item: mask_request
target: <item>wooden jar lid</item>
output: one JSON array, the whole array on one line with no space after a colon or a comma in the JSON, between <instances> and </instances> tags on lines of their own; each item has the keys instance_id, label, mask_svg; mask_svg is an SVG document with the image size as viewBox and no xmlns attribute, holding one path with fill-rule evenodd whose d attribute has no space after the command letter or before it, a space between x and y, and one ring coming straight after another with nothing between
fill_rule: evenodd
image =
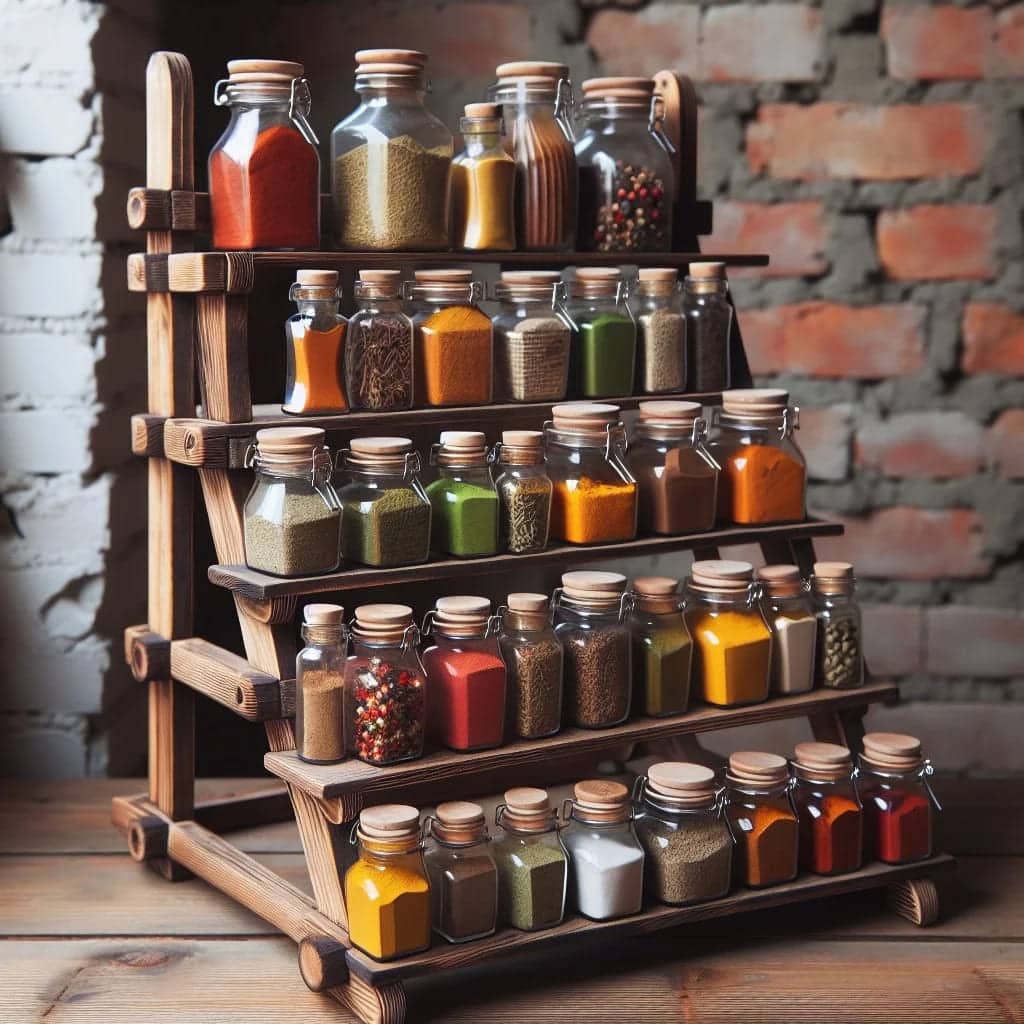
<instances>
[{"instance_id":1,"label":"wooden jar lid","mask_svg":"<svg viewBox=\"0 0 1024 1024\"><path fill-rule=\"evenodd\" d=\"M455 268L433 268L414 271L414 278L417 283L424 284L442 284L467 283L472 280L472 271Z\"/></svg>"},{"instance_id":2,"label":"wooden jar lid","mask_svg":"<svg viewBox=\"0 0 1024 1024\"><path fill-rule=\"evenodd\" d=\"M379 603L358 606L355 611L354 633L367 639L380 641L391 640L400 640L413 622L413 611L411 607L400 604Z\"/></svg>"},{"instance_id":3,"label":"wooden jar lid","mask_svg":"<svg viewBox=\"0 0 1024 1024\"><path fill-rule=\"evenodd\" d=\"M692 278L704 280L721 278L725 276L725 263L716 261L699 261L688 264L688 275Z\"/></svg>"},{"instance_id":4,"label":"wooden jar lid","mask_svg":"<svg viewBox=\"0 0 1024 1024\"><path fill-rule=\"evenodd\" d=\"M507 606L510 610L529 613L546 612L549 606L549 597L544 594L524 592L517 592L507 595Z\"/></svg>"},{"instance_id":5,"label":"wooden jar lid","mask_svg":"<svg viewBox=\"0 0 1024 1024\"><path fill-rule=\"evenodd\" d=\"M634 579L632 585L633 593L637 600L638 607L645 610L655 612L669 612L677 610L679 606L679 581L673 578L657 576L642 576Z\"/></svg>"},{"instance_id":6,"label":"wooden jar lid","mask_svg":"<svg viewBox=\"0 0 1024 1024\"><path fill-rule=\"evenodd\" d=\"M411 65L422 68L427 62L427 56L424 52L410 49L400 49L372 48L355 51L354 57L357 64L362 65L396 64Z\"/></svg>"},{"instance_id":7,"label":"wooden jar lid","mask_svg":"<svg viewBox=\"0 0 1024 1024\"><path fill-rule=\"evenodd\" d=\"M364 282L375 283L397 283L401 278L401 271L393 269L364 269L358 271L359 279Z\"/></svg>"},{"instance_id":8,"label":"wooden jar lid","mask_svg":"<svg viewBox=\"0 0 1024 1024\"><path fill-rule=\"evenodd\" d=\"M789 767L787 759L772 753L753 751L739 751L729 756L728 773L731 779L754 786L773 788L783 784L789 779Z\"/></svg>"},{"instance_id":9,"label":"wooden jar lid","mask_svg":"<svg viewBox=\"0 0 1024 1024\"><path fill-rule=\"evenodd\" d=\"M538 287L543 286L549 288L561 279L561 274L557 271L527 270L529 271L503 271L500 276L500 283L510 288L523 287Z\"/></svg>"},{"instance_id":10,"label":"wooden jar lid","mask_svg":"<svg viewBox=\"0 0 1024 1024\"><path fill-rule=\"evenodd\" d=\"M695 420L701 415L702 407L698 402L667 400L642 401L639 405L639 420L645 425L655 425L668 428L691 429Z\"/></svg>"},{"instance_id":11,"label":"wooden jar lid","mask_svg":"<svg viewBox=\"0 0 1024 1024\"><path fill-rule=\"evenodd\" d=\"M313 603L305 606L303 613L305 623L312 625L339 626L342 622L344 614L344 607L335 604L325 603Z\"/></svg>"},{"instance_id":12,"label":"wooden jar lid","mask_svg":"<svg viewBox=\"0 0 1024 1024\"><path fill-rule=\"evenodd\" d=\"M386 804L365 809L360 813L359 824L359 831L369 838L396 841L417 836L419 832L419 811L413 806L397 804Z\"/></svg>"},{"instance_id":13,"label":"wooden jar lid","mask_svg":"<svg viewBox=\"0 0 1024 1024\"><path fill-rule=\"evenodd\" d=\"M611 822L627 820L630 813L630 791L621 783L611 780L586 780L574 784L574 814L578 812L578 816L585 820L596 822Z\"/></svg>"},{"instance_id":14,"label":"wooden jar lid","mask_svg":"<svg viewBox=\"0 0 1024 1024\"><path fill-rule=\"evenodd\" d=\"M581 87L584 94L595 92L601 92L607 89L629 89L645 91L653 93L655 86L654 79L645 77L636 77L620 76L618 77L597 77L584 80Z\"/></svg>"},{"instance_id":15,"label":"wooden jar lid","mask_svg":"<svg viewBox=\"0 0 1024 1024\"><path fill-rule=\"evenodd\" d=\"M753 566L748 562L728 560L703 560L692 563L690 580L697 587L713 591L738 593L746 591L753 578Z\"/></svg>"},{"instance_id":16,"label":"wooden jar lid","mask_svg":"<svg viewBox=\"0 0 1024 1024\"><path fill-rule=\"evenodd\" d=\"M434 623L438 630L449 635L468 636L482 636L486 630L491 610L491 602L483 597L458 595L438 598L435 603Z\"/></svg>"},{"instance_id":17,"label":"wooden jar lid","mask_svg":"<svg viewBox=\"0 0 1024 1024\"><path fill-rule=\"evenodd\" d=\"M660 268L651 267L639 269L637 277L640 282L678 282L678 271L674 268Z\"/></svg>"},{"instance_id":18,"label":"wooden jar lid","mask_svg":"<svg viewBox=\"0 0 1024 1024\"><path fill-rule=\"evenodd\" d=\"M310 427L279 427L277 428L264 428L256 432L256 442L259 455L263 457L295 459L310 457L315 450L323 447L326 435L322 428Z\"/></svg>"},{"instance_id":19,"label":"wooden jar lid","mask_svg":"<svg viewBox=\"0 0 1024 1024\"><path fill-rule=\"evenodd\" d=\"M406 438L398 437L370 437L353 439L350 444L350 448L353 452L363 455L392 455L405 453L412 450L412 441Z\"/></svg>"},{"instance_id":20,"label":"wooden jar lid","mask_svg":"<svg viewBox=\"0 0 1024 1024\"><path fill-rule=\"evenodd\" d=\"M622 278L621 272L618 268L612 267L580 267L575 270L575 275L578 280L586 282L600 282L617 281Z\"/></svg>"},{"instance_id":21,"label":"wooden jar lid","mask_svg":"<svg viewBox=\"0 0 1024 1024\"><path fill-rule=\"evenodd\" d=\"M231 82L251 82L264 81L270 83L287 82L304 77L304 64L285 60L247 58L249 59L234 59L227 62L229 77Z\"/></svg>"},{"instance_id":22,"label":"wooden jar lid","mask_svg":"<svg viewBox=\"0 0 1024 1024\"><path fill-rule=\"evenodd\" d=\"M552 408L552 418L555 428L561 430L592 432L603 433L608 426L619 422L620 407L612 404L600 403L575 402L557 405Z\"/></svg>"},{"instance_id":23,"label":"wooden jar lid","mask_svg":"<svg viewBox=\"0 0 1024 1024\"><path fill-rule=\"evenodd\" d=\"M440 841L455 843L469 843L479 840L484 834L486 827L484 812L480 805L467 801L450 801L438 805L434 811L435 821L432 831Z\"/></svg>"},{"instance_id":24,"label":"wooden jar lid","mask_svg":"<svg viewBox=\"0 0 1024 1024\"><path fill-rule=\"evenodd\" d=\"M539 77L549 79L569 79L569 66L563 63L547 61L513 61L503 63L497 66L495 72L498 79L530 77Z\"/></svg>"},{"instance_id":25,"label":"wooden jar lid","mask_svg":"<svg viewBox=\"0 0 1024 1024\"><path fill-rule=\"evenodd\" d=\"M475 431L446 430L440 433L440 444L445 449L455 452L477 453L486 450L486 437L483 432Z\"/></svg>"},{"instance_id":26,"label":"wooden jar lid","mask_svg":"<svg viewBox=\"0 0 1024 1024\"><path fill-rule=\"evenodd\" d=\"M505 806L504 819L509 826L524 831L546 831L550 826L552 818L549 795L545 790L533 787L514 787L504 792L504 802Z\"/></svg>"},{"instance_id":27,"label":"wooden jar lid","mask_svg":"<svg viewBox=\"0 0 1024 1024\"><path fill-rule=\"evenodd\" d=\"M339 276L337 271L322 269L301 269L296 272L296 283L302 288L328 288L333 290L337 288Z\"/></svg>"},{"instance_id":28,"label":"wooden jar lid","mask_svg":"<svg viewBox=\"0 0 1024 1024\"><path fill-rule=\"evenodd\" d=\"M502 432L502 447L527 448L540 448L543 444L543 435L541 431L527 430L507 430Z\"/></svg>"},{"instance_id":29,"label":"wooden jar lid","mask_svg":"<svg viewBox=\"0 0 1024 1024\"><path fill-rule=\"evenodd\" d=\"M464 114L466 118L475 119L494 119L500 116L498 104L485 102L477 102L464 105Z\"/></svg>"},{"instance_id":30,"label":"wooden jar lid","mask_svg":"<svg viewBox=\"0 0 1024 1024\"><path fill-rule=\"evenodd\" d=\"M815 589L825 594L841 594L851 592L854 585L854 579L853 564L846 562L814 562L812 583Z\"/></svg>"},{"instance_id":31,"label":"wooden jar lid","mask_svg":"<svg viewBox=\"0 0 1024 1024\"><path fill-rule=\"evenodd\" d=\"M722 393L722 405L726 412L741 415L777 415L787 408L789 399L789 391L773 388L731 389Z\"/></svg>"},{"instance_id":32,"label":"wooden jar lid","mask_svg":"<svg viewBox=\"0 0 1024 1024\"><path fill-rule=\"evenodd\" d=\"M595 602L617 604L626 587L627 581L626 577L619 573L600 571L572 571L561 575L564 596L586 602Z\"/></svg>"},{"instance_id":33,"label":"wooden jar lid","mask_svg":"<svg viewBox=\"0 0 1024 1024\"><path fill-rule=\"evenodd\" d=\"M865 734L863 741L863 760L870 765L881 769L899 772L912 771L920 767L923 759L921 741L912 735L882 732L872 732Z\"/></svg>"},{"instance_id":34,"label":"wooden jar lid","mask_svg":"<svg viewBox=\"0 0 1024 1024\"><path fill-rule=\"evenodd\" d=\"M813 741L796 744L793 761L795 766L811 773L830 778L842 778L848 776L852 768L852 758L849 749L842 745Z\"/></svg>"},{"instance_id":35,"label":"wooden jar lid","mask_svg":"<svg viewBox=\"0 0 1024 1024\"><path fill-rule=\"evenodd\" d=\"M684 762L660 762L649 766L647 774L647 789L657 796L664 797L683 806L696 806L708 803L714 795L716 789L714 772L706 766Z\"/></svg>"},{"instance_id":36,"label":"wooden jar lid","mask_svg":"<svg viewBox=\"0 0 1024 1024\"><path fill-rule=\"evenodd\" d=\"M756 578L765 584L769 594L777 596L787 596L799 593L802 587L802 577L798 566L789 564L775 564L759 568L756 573Z\"/></svg>"}]
</instances>

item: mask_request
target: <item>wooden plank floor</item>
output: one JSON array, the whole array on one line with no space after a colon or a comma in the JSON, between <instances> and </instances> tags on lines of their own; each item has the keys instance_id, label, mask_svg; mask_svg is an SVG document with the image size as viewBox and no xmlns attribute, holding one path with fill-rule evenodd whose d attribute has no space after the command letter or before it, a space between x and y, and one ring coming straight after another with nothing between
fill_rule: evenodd
<instances>
[{"instance_id":1,"label":"wooden plank floor","mask_svg":"<svg viewBox=\"0 0 1024 1024\"><path fill-rule=\"evenodd\" d=\"M762 1021L963 1024L970 1022L1024 1022L1024 782L942 782L938 786L948 809L942 821L943 847L961 858L958 876L944 888L944 918L922 931L885 912L876 893L720 920L626 942L580 964L529 956L497 971L476 969L409 988L411 1021L459 1024L484 1020L525 1024L562 1020L751 1024ZM172 885L130 861L109 822L109 798L141 790L137 780L0 785L0 933L5 939L0 965L0 1022L194 1024L317 1024L352 1020L333 1001L306 991L296 972L294 947L262 922L198 880ZM233 834L240 845L305 889L307 885L297 834L289 823ZM203 784L208 795L266 787L265 780Z\"/></svg>"}]
</instances>

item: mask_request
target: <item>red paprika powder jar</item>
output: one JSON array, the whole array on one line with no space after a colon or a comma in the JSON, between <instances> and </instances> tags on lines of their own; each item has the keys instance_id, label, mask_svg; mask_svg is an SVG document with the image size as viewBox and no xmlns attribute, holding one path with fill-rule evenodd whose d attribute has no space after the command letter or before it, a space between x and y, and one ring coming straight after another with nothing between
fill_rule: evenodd
<instances>
[{"instance_id":1,"label":"red paprika powder jar","mask_svg":"<svg viewBox=\"0 0 1024 1024\"><path fill-rule=\"evenodd\" d=\"M226 130L210 152L208 167L213 247L220 249L310 249L319 247L320 172L317 140L307 120L311 102L303 65L288 61L247 59L228 61L229 78L216 83L214 105L230 107L231 116Z\"/></svg>"},{"instance_id":2,"label":"red paprika powder jar","mask_svg":"<svg viewBox=\"0 0 1024 1024\"><path fill-rule=\"evenodd\" d=\"M920 741L916 737L900 734L875 732L864 735L864 751L860 758L861 776L859 786L865 814L865 850L867 855L890 864L899 864L927 858L932 854L932 805L939 807L927 780L932 771L931 763L923 758Z\"/></svg>"},{"instance_id":3,"label":"red paprika powder jar","mask_svg":"<svg viewBox=\"0 0 1024 1024\"><path fill-rule=\"evenodd\" d=\"M423 634L432 638L433 644L424 651L422 659L427 679L428 714L428 734L434 742L456 751L470 751L499 746L503 742L506 702L506 666L499 649L497 635L498 619L491 615L491 601L481 597L455 596L439 598L424 620Z\"/></svg>"},{"instance_id":4,"label":"red paprika powder jar","mask_svg":"<svg viewBox=\"0 0 1024 1024\"><path fill-rule=\"evenodd\" d=\"M799 820L799 850L801 869L823 875L839 874L859 869L862 861L863 812L856 788L851 753L846 747L829 743L807 742L796 745L792 764L794 776L793 801Z\"/></svg>"}]
</instances>

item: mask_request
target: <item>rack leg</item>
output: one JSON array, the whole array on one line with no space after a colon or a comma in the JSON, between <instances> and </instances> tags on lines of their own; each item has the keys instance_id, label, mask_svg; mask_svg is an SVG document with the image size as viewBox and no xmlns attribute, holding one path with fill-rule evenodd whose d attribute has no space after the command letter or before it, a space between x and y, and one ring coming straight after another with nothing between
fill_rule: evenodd
<instances>
[{"instance_id":1,"label":"rack leg","mask_svg":"<svg viewBox=\"0 0 1024 1024\"><path fill-rule=\"evenodd\" d=\"M935 882L927 878L902 881L889 886L887 892L887 903L894 912L917 926L927 926L935 922L939 915L940 904L938 891Z\"/></svg>"},{"instance_id":2,"label":"rack leg","mask_svg":"<svg viewBox=\"0 0 1024 1024\"><path fill-rule=\"evenodd\" d=\"M865 712L865 708L856 708L841 711L831 712L807 716L815 739L821 742L834 743L848 748L852 753L857 754L861 748L864 734L863 717Z\"/></svg>"}]
</instances>

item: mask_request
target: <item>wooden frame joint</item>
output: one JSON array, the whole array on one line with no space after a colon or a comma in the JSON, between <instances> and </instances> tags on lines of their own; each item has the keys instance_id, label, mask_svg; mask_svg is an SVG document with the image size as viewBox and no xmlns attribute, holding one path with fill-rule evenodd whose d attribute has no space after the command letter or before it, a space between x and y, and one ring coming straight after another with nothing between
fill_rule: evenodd
<instances>
[{"instance_id":1,"label":"wooden frame joint","mask_svg":"<svg viewBox=\"0 0 1024 1024\"><path fill-rule=\"evenodd\" d=\"M172 290L169 283L168 256L162 253L132 253L127 258L127 286L129 291L149 293L165 293Z\"/></svg>"},{"instance_id":2,"label":"wooden frame joint","mask_svg":"<svg viewBox=\"0 0 1024 1024\"><path fill-rule=\"evenodd\" d=\"M209 229L210 219L208 193L193 192L188 190L136 187L129 190L126 210L128 223L134 229L150 231L183 231L190 232Z\"/></svg>"},{"instance_id":3,"label":"wooden frame joint","mask_svg":"<svg viewBox=\"0 0 1024 1024\"><path fill-rule=\"evenodd\" d=\"M152 631L145 624L126 628L124 636L125 659L130 668L134 679L138 682L149 682L157 680L168 680L171 676L171 642L164 637Z\"/></svg>"},{"instance_id":4,"label":"wooden frame joint","mask_svg":"<svg viewBox=\"0 0 1024 1024\"><path fill-rule=\"evenodd\" d=\"M251 252L189 252L172 254L168 259L168 282L170 291L188 293L216 293L243 294L251 291L254 283L254 262Z\"/></svg>"},{"instance_id":5,"label":"wooden frame joint","mask_svg":"<svg viewBox=\"0 0 1024 1024\"><path fill-rule=\"evenodd\" d=\"M167 418L159 415L143 414L136 414L131 417L131 447L134 455L153 458L164 456L164 426Z\"/></svg>"}]
</instances>

